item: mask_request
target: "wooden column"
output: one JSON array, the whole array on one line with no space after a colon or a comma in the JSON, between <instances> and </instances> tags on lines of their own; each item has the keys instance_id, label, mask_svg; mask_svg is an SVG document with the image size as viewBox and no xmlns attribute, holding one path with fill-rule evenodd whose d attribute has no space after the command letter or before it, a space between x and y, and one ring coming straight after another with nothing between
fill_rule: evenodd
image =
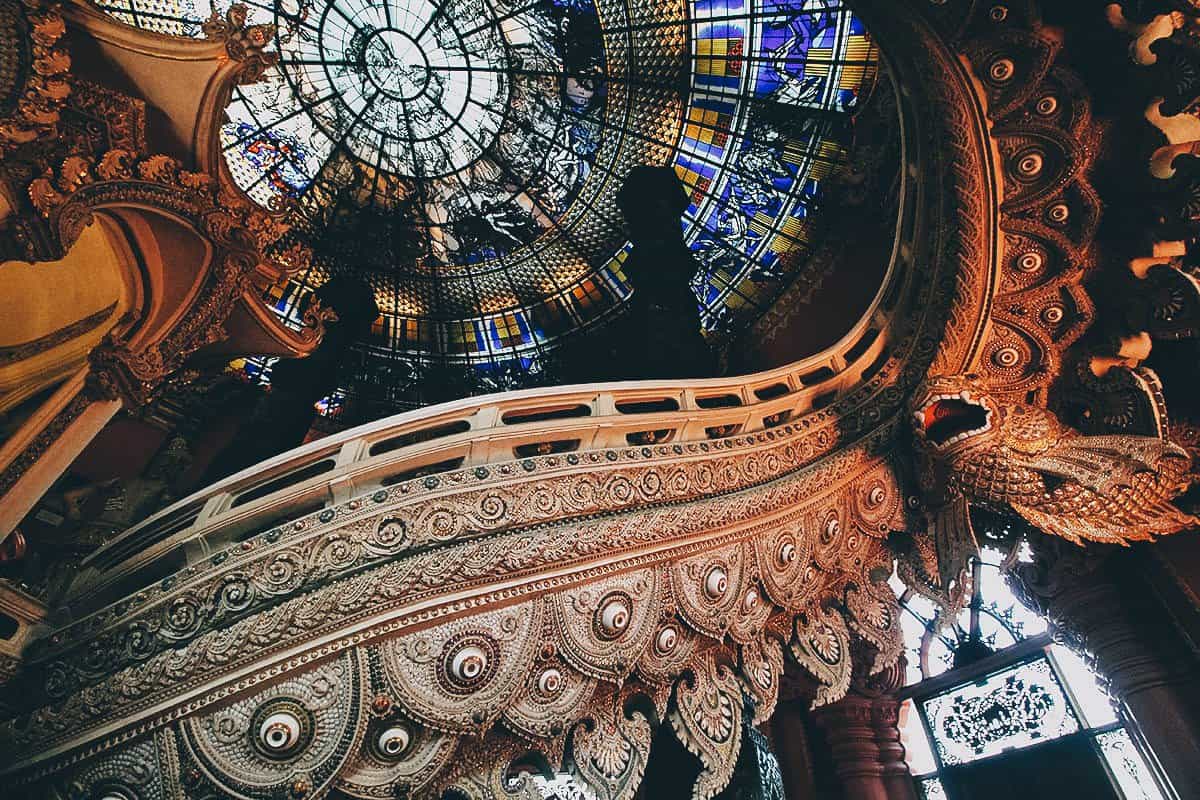
<instances>
[{"instance_id":1,"label":"wooden column","mask_svg":"<svg viewBox=\"0 0 1200 800\"><path fill-rule=\"evenodd\" d=\"M773 749L778 759L786 796L790 800L818 800L819 796L807 726L809 719L808 700L800 699L780 700L771 721Z\"/></svg>"},{"instance_id":2,"label":"wooden column","mask_svg":"<svg viewBox=\"0 0 1200 800\"><path fill-rule=\"evenodd\" d=\"M1034 542L1034 562L1016 568L1012 587L1031 606L1049 618L1057 636L1090 660L1124 714L1131 719L1154 754L1171 784L1185 796L1190 787L1200 787L1200 664L1172 618L1136 568L1134 554L1102 548L1079 548L1051 537L1041 537Z\"/></svg>"},{"instance_id":3,"label":"wooden column","mask_svg":"<svg viewBox=\"0 0 1200 800\"><path fill-rule=\"evenodd\" d=\"M890 697L868 697L852 693L839 702L816 710L812 716L824 733L832 755L835 771L842 785L843 795L848 800L917 800L913 782L905 762L898 724L900 702Z\"/></svg>"}]
</instances>

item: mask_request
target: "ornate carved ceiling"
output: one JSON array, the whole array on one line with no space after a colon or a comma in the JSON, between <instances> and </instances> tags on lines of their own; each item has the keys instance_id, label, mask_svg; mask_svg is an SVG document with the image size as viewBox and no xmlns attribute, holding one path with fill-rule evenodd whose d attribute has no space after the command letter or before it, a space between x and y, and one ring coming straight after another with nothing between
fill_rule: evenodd
<instances>
[{"instance_id":1,"label":"ornate carved ceiling","mask_svg":"<svg viewBox=\"0 0 1200 800\"><path fill-rule=\"evenodd\" d=\"M693 796L709 798L727 783L737 757L744 715L770 716L785 669L809 673L816 705L837 702L852 684L889 680L901 651L895 601L886 583L896 550L913 583L951 607L962 588L955 558L969 550L968 504L1019 513L1066 537L1098 532L1081 521L1105 512L1117 539L1191 524L1168 503L1188 480L1152 375L1117 364L1082 335L1098 312L1082 286L1092 261L1101 203L1091 183L1100 137L1083 83L1056 62L1059 38L1027 4L861 0L856 6L882 43L898 85L905 146L898 254L865 329L817 369L672 385L540 391L445 407L424 421L443 424L457 413L473 421L441 442L404 438L422 415L343 435L330 473L279 488L279 480L334 453L315 446L183 502L101 550L69 600L75 618L29 646L16 686L22 714L7 726L10 780L60 793L123 792L128 796L395 796L437 797L450 788L470 798L530 796L512 766L534 750L534 767L569 770L604 798L631 798L646 768L653 726L666 724L704 766ZM1091 393L1119 392L1133 414L1088 422L1085 437L1049 413ZM604 440L620 410L673 392L680 410L655 411L658 427ZM538 428L538 440L505 440L505 415L582 406L589 414ZM735 395L748 416L735 427L720 426L697 398L717 389ZM65 198L78 169L46 179ZM914 460L910 439L915 426L924 456Z\"/></svg>"}]
</instances>

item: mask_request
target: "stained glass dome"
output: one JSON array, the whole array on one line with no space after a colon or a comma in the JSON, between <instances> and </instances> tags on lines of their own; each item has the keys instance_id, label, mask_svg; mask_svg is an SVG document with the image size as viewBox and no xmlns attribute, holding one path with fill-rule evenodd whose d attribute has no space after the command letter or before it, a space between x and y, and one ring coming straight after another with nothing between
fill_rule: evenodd
<instances>
[{"instance_id":1,"label":"stained glass dome","mask_svg":"<svg viewBox=\"0 0 1200 800\"><path fill-rule=\"evenodd\" d=\"M256 203L285 212L317 253L311 269L269 290L267 302L295 325L306 295L334 274L353 272L372 282L384 313L368 349L394 360L451 359L496 371L528 372L557 340L611 315L631 292L621 268L629 246L613 198L623 176L636 164L672 164L692 194L683 222L686 240L702 266L693 285L707 330L730 330L759 316L808 260L823 184L845 159L852 114L874 82L877 53L859 18L835 0L453 0L283 0L248 3L251 23L273 23L279 62L259 82L235 87L220 134L227 174ZM175 35L198 36L209 11L186 0L99 0L99 6L128 23Z\"/></svg>"}]
</instances>

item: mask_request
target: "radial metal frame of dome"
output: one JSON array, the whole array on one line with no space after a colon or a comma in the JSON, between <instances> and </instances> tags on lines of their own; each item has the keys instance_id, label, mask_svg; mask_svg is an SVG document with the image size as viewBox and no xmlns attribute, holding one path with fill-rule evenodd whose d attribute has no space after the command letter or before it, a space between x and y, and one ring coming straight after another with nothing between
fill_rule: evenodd
<instances>
[{"instance_id":1,"label":"radial metal frame of dome","mask_svg":"<svg viewBox=\"0 0 1200 800\"><path fill-rule=\"evenodd\" d=\"M317 247L312 267L268 290L265 300L285 319L297 325L308 294L332 274L357 269L375 286L384 313L366 350L387 362L459 361L494 375L536 372L548 345L612 313L631 292L621 268L628 247L613 197L620 177L636 163L672 163L693 194L683 222L686 239L702 266L693 284L708 330L734 330L758 317L805 264L822 182L844 160L852 110L872 81L879 55L858 18L837 0L679 0L637 5L614 0L539 0L512 4L469 0L451 5L419 0L393 0L376 6L360 0L251 1L250 22L274 22L280 61L259 83L235 87L221 135L228 175L257 203L284 207ZM186 0L99 0L97 6L128 23L174 35L199 36L205 14ZM383 88L387 59L401 43L414 55L411 91ZM449 120L439 138L417 135L422 102L431 117ZM442 106L471 109L467 124L427 102L435 93Z\"/></svg>"}]
</instances>

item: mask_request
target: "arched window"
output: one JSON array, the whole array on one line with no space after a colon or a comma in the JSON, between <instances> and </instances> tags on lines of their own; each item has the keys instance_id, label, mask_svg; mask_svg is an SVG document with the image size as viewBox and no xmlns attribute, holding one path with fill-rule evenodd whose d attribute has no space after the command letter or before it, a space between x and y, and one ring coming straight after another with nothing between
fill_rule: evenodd
<instances>
[{"instance_id":1,"label":"arched window","mask_svg":"<svg viewBox=\"0 0 1200 800\"><path fill-rule=\"evenodd\" d=\"M1020 786L1023 800L1047 796L1165 800L1169 797L1131 726L1121 717L1101 685L1100 679L1077 653L1053 641L1046 620L1023 605L1007 585L1004 572L1015 562L1029 560L1028 544L1019 540L1014 547L986 544L973 564L973 595L952 626L936 626L933 605L893 577L892 584L902 605L908 674L900 727L908 763L923 800L965 800L1008 796Z\"/></svg>"}]
</instances>

